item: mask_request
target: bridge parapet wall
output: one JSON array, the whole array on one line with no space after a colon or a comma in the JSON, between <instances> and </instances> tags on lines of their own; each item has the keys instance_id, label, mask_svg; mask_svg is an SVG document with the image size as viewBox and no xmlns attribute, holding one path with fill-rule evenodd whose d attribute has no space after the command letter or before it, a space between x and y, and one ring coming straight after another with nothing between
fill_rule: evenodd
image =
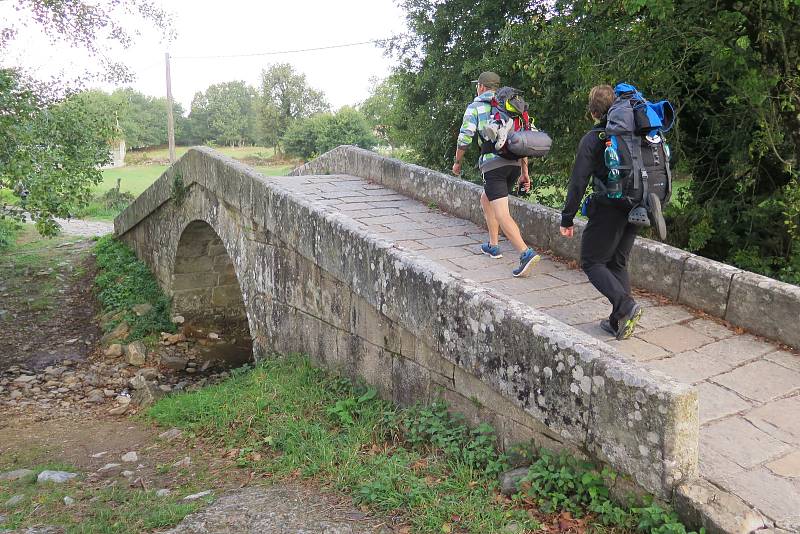
<instances>
[{"instance_id":1,"label":"bridge parapet wall","mask_svg":"<svg viewBox=\"0 0 800 534\"><path fill-rule=\"evenodd\" d=\"M637 238L629 263L632 282L637 286L659 293L677 302L702 310L753 332L800 349L800 329L795 318L800 317L800 287L746 271L681 250L649 239ZM482 225L484 220L478 199L482 190L479 186L423 167L409 164L352 146L341 146L294 170L292 174L348 174L372 180L422 201L436 203L440 209ZM560 213L553 209L511 198L510 202L512 213L527 241L565 258L579 259L580 234L586 224L576 219L576 238L571 240L559 237Z\"/></svg>"},{"instance_id":2,"label":"bridge parapet wall","mask_svg":"<svg viewBox=\"0 0 800 534\"><path fill-rule=\"evenodd\" d=\"M321 364L375 385L384 396L404 404L441 396L472 419L492 422L504 444L535 438L539 443L576 450L607 463L656 495L668 498L676 485L697 474L699 423L695 389L653 374L630 363L606 344L515 301L494 294L427 259L369 234L353 221L269 181L250 168L204 149L192 149L115 220L116 231L151 267L171 295L192 289L188 277L177 288L173 274L182 263L178 245L194 221L204 221L220 237L238 278L256 355L264 357L271 351L307 353ZM475 209L469 196L453 210L459 215ZM444 205L446 195L434 192L432 200ZM392 160L364 160L394 166ZM462 191L447 180L443 185ZM348 158L361 155L344 150Z\"/></svg>"}]
</instances>

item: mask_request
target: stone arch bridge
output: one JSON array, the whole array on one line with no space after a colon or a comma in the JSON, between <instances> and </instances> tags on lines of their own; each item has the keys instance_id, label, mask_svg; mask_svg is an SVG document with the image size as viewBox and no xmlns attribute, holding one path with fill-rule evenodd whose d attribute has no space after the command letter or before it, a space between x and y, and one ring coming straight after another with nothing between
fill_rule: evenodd
<instances>
[{"instance_id":1,"label":"stone arch bridge","mask_svg":"<svg viewBox=\"0 0 800 534\"><path fill-rule=\"evenodd\" d=\"M473 421L485 420L497 428L501 446L528 440L593 458L625 474L624 480L674 502L687 522L724 532L771 528L773 532L800 530L800 357L792 347L800 347L800 289L644 239L638 240L631 258L633 280L647 309L636 337L620 344L602 333L596 322L609 312L607 303L567 261L542 261L529 279L515 279L509 276L517 255L504 243L505 259L497 261L476 253L484 237L477 185L351 147L339 147L283 177L269 177L205 148L191 149L115 220L115 231L151 268L179 312L191 319L248 330L257 359L274 352L303 352L322 365L373 384L383 396L402 404L442 397ZM558 238L556 211L512 199L512 209L527 241L566 260L577 257L579 241Z\"/></svg>"}]
</instances>

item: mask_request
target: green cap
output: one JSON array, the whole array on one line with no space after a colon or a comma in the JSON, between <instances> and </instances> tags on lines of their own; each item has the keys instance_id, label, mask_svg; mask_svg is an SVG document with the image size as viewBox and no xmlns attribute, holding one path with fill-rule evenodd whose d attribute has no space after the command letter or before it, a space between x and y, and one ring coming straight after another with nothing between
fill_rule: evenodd
<instances>
[{"instance_id":1,"label":"green cap","mask_svg":"<svg viewBox=\"0 0 800 534\"><path fill-rule=\"evenodd\" d=\"M496 73L489 71L485 71L480 74L477 80L473 80L472 83L480 84L485 86L489 88L499 88L501 84L500 77Z\"/></svg>"}]
</instances>

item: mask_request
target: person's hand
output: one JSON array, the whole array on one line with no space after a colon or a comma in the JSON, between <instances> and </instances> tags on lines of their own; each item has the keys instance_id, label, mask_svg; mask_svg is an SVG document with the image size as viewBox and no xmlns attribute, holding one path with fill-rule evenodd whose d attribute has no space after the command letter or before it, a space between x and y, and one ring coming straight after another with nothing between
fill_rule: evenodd
<instances>
[{"instance_id":1,"label":"person's hand","mask_svg":"<svg viewBox=\"0 0 800 534\"><path fill-rule=\"evenodd\" d=\"M560 231L561 236L569 238L572 238L574 235L574 226L573 226L565 228L566 227L560 227L559 231Z\"/></svg>"},{"instance_id":2,"label":"person's hand","mask_svg":"<svg viewBox=\"0 0 800 534\"><path fill-rule=\"evenodd\" d=\"M460 176L462 168L462 166L460 162L455 162L453 165L452 169L452 173L457 176Z\"/></svg>"},{"instance_id":3,"label":"person's hand","mask_svg":"<svg viewBox=\"0 0 800 534\"><path fill-rule=\"evenodd\" d=\"M520 178L519 181L519 185L522 186L522 190L527 193L530 192L531 186L530 178L528 173L523 173Z\"/></svg>"}]
</instances>

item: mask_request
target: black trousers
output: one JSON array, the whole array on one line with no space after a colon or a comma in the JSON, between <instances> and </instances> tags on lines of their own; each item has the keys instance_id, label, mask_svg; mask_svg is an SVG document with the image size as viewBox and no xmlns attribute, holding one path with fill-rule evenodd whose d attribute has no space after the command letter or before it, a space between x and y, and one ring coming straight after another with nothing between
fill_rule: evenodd
<instances>
[{"instance_id":1,"label":"black trousers","mask_svg":"<svg viewBox=\"0 0 800 534\"><path fill-rule=\"evenodd\" d=\"M628 258L636 236L638 228L628 223L627 218L630 207L623 204L613 204L605 198L593 199L587 211L589 219L582 236L581 249L581 267L588 277L593 286L609 300L612 306L612 311L609 318L614 328L618 327L618 321L629 313L635 304L632 294L627 266Z\"/></svg>"}]
</instances>

